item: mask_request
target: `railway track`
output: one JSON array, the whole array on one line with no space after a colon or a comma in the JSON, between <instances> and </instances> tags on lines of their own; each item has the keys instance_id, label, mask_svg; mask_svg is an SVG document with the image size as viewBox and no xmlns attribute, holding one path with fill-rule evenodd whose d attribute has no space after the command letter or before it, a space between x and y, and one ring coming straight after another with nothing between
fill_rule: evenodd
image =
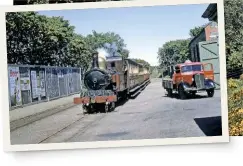
<instances>
[{"instance_id":1,"label":"railway track","mask_svg":"<svg viewBox=\"0 0 243 166\"><path fill-rule=\"evenodd\" d=\"M86 131L91 128L98 123L108 115L113 112L103 113L83 114L82 108L78 105L66 108L62 108L62 110L48 116L44 118L40 118L37 120L22 126L20 126L11 131L11 144L25 144L27 143L32 144L55 143L68 142L73 138L78 135L82 135ZM119 111L121 106L122 107L124 106L121 103L128 101L126 100L122 101L118 101L115 112ZM138 91L141 91L149 84L147 83L140 87ZM27 135L24 133L28 133Z\"/></svg>"},{"instance_id":2,"label":"railway track","mask_svg":"<svg viewBox=\"0 0 243 166\"><path fill-rule=\"evenodd\" d=\"M95 114L84 114L84 116L76 120L68 125L69 126L64 127L61 129L50 135L46 138L37 143L39 144L44 143L51 143L66 142L71 139L78 135L82 134L96 123L97 123L103 119L108 113L99 113ZM149 83L149 81L148 81L141 85L137 91L141 92L142 91L144 90Z\"/></svg>"},{"instance_id":3,"label":"railway track","mask_svg":"<svg viewBox=\"0 0 243 166\"><path fill-rule=\"evenodd\" d=\"M96 114L91 114L85 115L82 117L73 122L67 126L61 129L50 135L46 138L37 143L39 144L44 143L57 143L66 142L76 136L82 134L96 123L97 123L106 117L107 113L100 113Z\"/></svg>"}]
</instances>

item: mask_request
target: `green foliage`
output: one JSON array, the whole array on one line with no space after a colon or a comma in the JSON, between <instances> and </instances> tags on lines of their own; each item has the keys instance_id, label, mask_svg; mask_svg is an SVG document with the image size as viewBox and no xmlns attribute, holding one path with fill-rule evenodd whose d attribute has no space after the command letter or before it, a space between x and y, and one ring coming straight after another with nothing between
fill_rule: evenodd
<instances>
[{"instance_id":1,"label":"green foliage","mask_svg":"<svg viewBox=\"0 0 243 166\"><path fill-rule=\"evenodd\" d=\"M45 4L49 3L49 0L28 0L28 2L26 3L31 4ZM59 0L56 1L58 2Z\"/></svg>"},{"instance_id":2,"label":"green foliage","mask_svg":"<svg viewBox=\"0 0 243 166\"><path fill-rule=\"evenodd\" d=\"M235 69L242 68L243 66L243 48L241 45L241 49L240 47L239 51L232 51L231 55L228 57L228 65L231 65L227 67L231 69Z\"/></svg>"},{"instance_id":3,"label":"green foliage","mask_svg":"<svg viewBox=\"0 0 243 166\"><path fill-rule=\"evenodd\" d=\"M151 66L150 68L151 78L161 78L162 76L163 70L158 66Z\"/></svg>"},{"instance_id":4,"label":"green foliage","mask_svg":"<svg viewBox=\"0 0 243 166\"><path fill-rule=\"evenodd\" d=\"M190 30L189 35L193 38L197 36L198 34L199 36L199 34L204 28L204 26L196 26L198 27L194 27L194 28Z\"/></svg>"},{"instance_id":5,"label":"green foliage","mask_svg":"<svg viewBox=\"0 0 243 166\"><path fill-rule=\"evenodd\" d=\"M121 55L125 57L129 57L129 51L125 48L126 46L123 39L119 35L112 32L102 33L98 33L94 30L92 34L85 36L80 35L75 33L75 27L70 25L68 20L65 20L61 17L49 17L39 14L35 12L21 12L14 13L6 13L6 27L7 41L8 59L8 63L13 64L45 65L56 66L71 66L82 67L86 70L90 65L91 59L91 55L94 50L95 49L103 47L105 48L104 43L115 43L117 46L117 52Z\"/></svg>"},{"instance_id":6,"label":"green foliage","mask_svg":"<svg viewBox=\"0 0 243 166\"><path fill-rule=\"evenodd\" d=\"M95 2L110 1L127 1L125 0L14 0L14 5L21 5L36 4L47 4L62 3L68 3L83 2Z\"/></svg>"},{"instance_id":7,"label":"green foliage","mask_svg":"<svg viewBox=\"0 0 243 166\"><path fill-rule=\"evenodd\" d=\"M150 65L148 62L142 59L138 59L140 58L136 59L138 58L132 58L133 61L134 59L134 61L143 65L145 66L143 67L146 67L150 69L151 66Z\"/></svg>"},{"instance_id":8,"label":"green foliage","mask_svg":"<svg viewBox=\"0 0 243 166\"><path fill-rule=\"evenodd\" d=\"M233 69L237 67L243 67L242 65L243 63L242 59L243 43L243 12L242 14L243 6L243 0L226 0L224 1L225 21L225 30L226 46L227 66L228 69ZM239 61L239 62L236 61L240 60Z\"/></svg>"},{"instance_id":9,"label":"green foliage","mask_svg":"<svg viewBox=\"0 0 243 166\"><path fill-rule=\"evenodd\" d=\"M174 65L179 63L183 63L185 60L190 59L189 44L190 40L188 39L182 39L180 40L170 41L165 43L158 51L158 58L160 66L163 69L167 69L168 66Z\"/></svg>"},{"instance_id":10,"label":"green foliage","mask_svg":"<svg viewBox=\"0 0 243 166\"><path fill-rule=\"evenodd\" d=\"M99 48L103 47L104 48L108 50L109 53L109 48L105 47L104 45L107 43L111 44L114 43L117 47L117 53L126 58L128 58L129 54L129 51L125 48L126 46L125 42L124 44L124 39L122 39L119 35L114 33L115 32L99 33L93 30L92 34L87 35L86 39L87 41L87 42L93 50Z\"/></svg>"}]
</instances>

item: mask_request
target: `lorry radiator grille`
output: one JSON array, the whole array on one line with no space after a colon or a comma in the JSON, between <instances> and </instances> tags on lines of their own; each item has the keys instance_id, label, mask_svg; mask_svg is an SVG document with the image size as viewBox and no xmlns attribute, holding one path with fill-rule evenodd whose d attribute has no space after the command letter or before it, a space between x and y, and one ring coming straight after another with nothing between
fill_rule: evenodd
<instances>
[{"instance_id":1,"label":"lorry radiator grille","mask_svg":"<svg viewBox=\"0 0 243 166\"><path fill-rule=\"evenodd\" d=\"M195 78L195 82L198 89L204 89L205 87L205 79L203 74L196 74L194 78Z\"/></svg>"},{"instance_id":2,"label":"lorry radiator grille","mask_svg":"<svg viewBox=\"0 0 243 166\"><path fill-rule=\"evenodd\" d=\"M162 82L164 88L174 89L173 88L173 81L171 80L167 80Z\"/></svg>"}]
</instances>

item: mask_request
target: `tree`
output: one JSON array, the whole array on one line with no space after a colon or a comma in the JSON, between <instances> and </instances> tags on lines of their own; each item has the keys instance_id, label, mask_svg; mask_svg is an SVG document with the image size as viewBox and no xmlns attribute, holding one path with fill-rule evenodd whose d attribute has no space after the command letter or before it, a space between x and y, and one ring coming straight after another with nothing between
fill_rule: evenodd
<instances>
[{"instance_id":1,"label":"tree","mask_svg":"<svg viewBox=\"0 0 243 166\"><path fill-rule=\"evenodd\" d=\"M87 56L91 56L91 50L88 46L85 39L86 38L74 33L74 27L69 25L69 21L65 20L61 17L48 17L40 15L35 12L21 12L19 13L7 13L6 17L7 45L8 59L8 63L15 64L43 65L60 66L87 66L90 58Z\"/></svg>"},{"instance_id":2,"label":"tree","mask_svg":"<svg viewBox=\"0 0 243 166\"><path fill-rule=\"evenodd\" d=\"M69 53L65 60L67 64L74 67L75 66L81 66L85 72L88 68L89 68L92 57L92 51L90 47L88 45L86 41L85 37L82 36L75 33L70 41L69 46Z\"/></svg>"},{"instance_id":3,"label":"tree","mask_svg":"<svg viewBox=\"0 0 243 166\"><path fill-rule=\"evenodd\" d=\"M149 68L149 70L151 66L150 65L148 62L142 59L138 58L133 58L131 59L138 63L143 65L145 67Z\"/></svg>"},{"instance_id":4,"label":"tree","mask_svg":"<svg viewBox=\"0 0 243 166\"><path fill-rule=\"evenodd\" d=\"M81 67L85 70L87 70L91 64L92 54L93 51L98 48L103 48L115 52L124 57L129 57L129 50L127 50L123 39L119 35L112 32L102 33L98 33L94 30L92 34L87 35L86 37L75 33L75 27L70 25L69 21L62 18L64 17L49 17L33 12L15 12L11 13L7 13L6 18L7 47L8 63L13 64L43 65L58 66L63 66ZM109 42L113 44L109 46Z\"/></svg>"},{"instance_id":5,"label":"tree","mask_svg":"<svg viewBox=\"0 0 243 166\"><path fill-rule=\"evenodd\" d=\"M45 17L37 15L35 12L23 12L21 13L7 13L6 18L7 47L8 53L8 63L29 64L36 64L40 63L41 60L47 60L49 55L48 55L44 53L44 49L48 48L49 47L45 47L45 39L46 37L45 32L45 28L43 22L46 22ZM39 55L38 57L36 54L37 52Z\"/></svg>"},{"instance_id":6,"label":"tree","mask_svg":"<svg viewBox=\"0 0 243 166\"><path fill-rule=\"evenodd\" d=\"M84 2L95 2L110 1L126 1L124 0L14 0L14 5L21 5L36 4L47 4L62 3L69 3Z\"/></svg>"},{"instance_id":7,"label":"tree","mask_svg":"<svg viewBox=\"0 0 243 166\"><path fill-rule=\"evenodd\" d=\"M124 43L124 39L122 39L119 35L114 33L115 32L99 33L93 30L92 34L87 35L87 37L86 38L88 43L93 50L95 50L99 48L104 48L108 50L113 48L110 48L111 45L114 44L116 48L115 49L116 52L120 55L126 58L129 56L129 52L126 48L126 44ZM106 46L107 45L109 46Z\"/></svg>"},{"instance_id":8,"label":"tree","mask_svg":"<svg viewBox=\"0 0 243 166\"><path fill-rule=\"evenodd\" d=\"M190 30L189 34L191 37L192 38L196 37L198 34L199 36L199 34L204 28L204 26L196 26L198 27L194 27L194 28Z\"/></svg>"},{"instance_id":9,"label":"tree","mask_svg":"<svg viewBox=\"0 0 243 166\"><path fill-rule=\"evenodd\" d=\"M242 52L243 42L243 15L242 11L243 7L243 0L226 0L224 1L225 19L225 33L226 49L227 69L231 69L242 68L243 66L243 61L242 56L243 56Z\"/></svg>"},{"instance_id":10,"label":"tree","mask_svg":"<svg viewBox=\"0 0 243 166\"><path fill-rule=\"evenodd\" d=\"M163 46L158 49L158 53L159 67L162 69L166 70L168 66L174 65L179 63L183 63L185 60L190 59L189 44L190 40L188 39L180 39L182 40L177 40L166 42Z\"/></svg>"}]
</instances>

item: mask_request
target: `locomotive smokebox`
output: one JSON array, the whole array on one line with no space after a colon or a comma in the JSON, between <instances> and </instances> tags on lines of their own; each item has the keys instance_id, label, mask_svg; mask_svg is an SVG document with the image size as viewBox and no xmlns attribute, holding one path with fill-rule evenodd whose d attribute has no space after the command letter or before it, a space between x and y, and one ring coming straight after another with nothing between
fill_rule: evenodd
<instances>
[{"instance_id":1,"label":"locomotive smokebox","mask_svg":"<svg viewBox=\"0 0 243 166\"><path fill-rule=\"evenodd\" d=\"M106 63L105 54L100 51L95 51L94 53L93 51L92 69L85 73L84 79L84 83L86 87L90 90L104 90L111 82L111 78L109 74L107 73L106 68Z\"/></svg>"}]
</instances>

